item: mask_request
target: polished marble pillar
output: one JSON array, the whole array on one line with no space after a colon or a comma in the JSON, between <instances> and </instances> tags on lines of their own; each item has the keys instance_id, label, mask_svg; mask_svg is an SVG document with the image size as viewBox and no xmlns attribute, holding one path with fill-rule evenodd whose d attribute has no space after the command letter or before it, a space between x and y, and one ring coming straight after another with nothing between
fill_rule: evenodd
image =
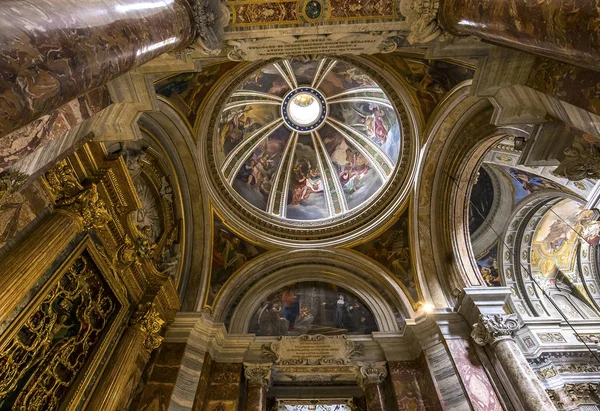
<instances>
[{"instance_id":1,"label":"polished marble pillar","mask_svg":"<svg viewBox=\"0 0 600 411\"><path fill-rule=\"evenodd\" d=\"M81 95L166 52L190 44L196 32L191 7L185 0L1 0L0 6L0 138Z\"/></svg>"},{"instance_id":2,"label":"polished marble pillar","mask_svg":"<svg viewBox=\"0 0 600 411\"><path fill-rule=\"evenodd\" d=\"M487 40L533 53L543 55L597 70L600 66L600 23L600 9L594 1L549 0L543 1L499 0L484 2L478 0L443 0L438 17L443 28L450 33L460 35L471 35Z\"/></svg>"},{"instance_id":3,"label":"polished marble pillar","mask_svg":"<svg viewBox=\"0 0 600 411\"><path fill-rule=\"evenodd\" d=\"M385 360L384 362L366 363L358 363L359 369L359 373L357 381L359 385L365 393L365 398L368 411L385 411L387 410L384 393L383 384L388 374Z\"/></svg>"},{"instance_id":4,"label":"polished marble pillar","mask_svg":"<svg viewBox=\"0 0 600 411\"><path fill-rule=\"evenodd\" d=\"M266 396L271 380L271 363L253 364L255 363L244 363L244 375L247 381L248 388L245 411L266 411Z\"/></svg>"},{"instance_id":5,"label":"polished marble pillar","mask_svg":"<svg viewBox=\"0 0 600 411\"><path fill-rule=\"evenodd\" d=\"M134 392L141 378L142 373L152 351L159 347L163 339L160 334L165 322L152 304L148 303L139 306L131 318L129 327L125 330L98 383L87 406L87 409L109 411L128 409L128 403L133 398Z\"/></svg>"},{"instance_id":6,"label":"polished marble pillar","mask_svg":"<svg viewBox=\"0 0 600 411\"><path fill-rule=\"evenodd\" d=\"M481 314L478 322L474 328L471 335L476 343L483 346L489 345L503 369L524 408L529 411L546 411L557 410L538 378L527 362L523 354L519 349L512 335L523 326L516 314L497 314L493 315Z\"/></svg>"}]
</instances>

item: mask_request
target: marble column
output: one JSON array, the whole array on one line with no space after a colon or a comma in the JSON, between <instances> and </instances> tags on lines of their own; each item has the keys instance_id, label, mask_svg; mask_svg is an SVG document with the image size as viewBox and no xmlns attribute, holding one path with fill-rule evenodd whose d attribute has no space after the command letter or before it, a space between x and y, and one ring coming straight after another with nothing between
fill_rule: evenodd
<instances>
[{"instance_id":1,"label":"marble column","mask_svg":"<svg viewBox=\"0 0 600 411\"><path fill-rule=\"evenodd\" d=\"M474 341L481 346L490 345L492 350L506 374L524 409L531 411L544 411L557 410L534 372L531 368L514 340L513 335L523 325L516 314L497 314L493 315L481 314L479 318L479 322L475 325L471 335Z\"/></svg>"},{"instance_id":2,"label":"marble column","mask_svg":"<svg viewBox=\"0 0 600 411\"><path fill-rule=\"evenodd\" d=\"M600 65L600 25L588 23L594 21L600 21L600 9L594 1L553 0L528 2L520 0L497 0L483 3L479 0L444 0L441 6L438 18L442 27L450 33L460 35L470 35L533 53L543 55L597 70Z\"/></svg>"},{"instance_id":3,"label":"marble column","mask_svg":"<svg viewBox=\"0 0 600 411\"><path fill-rule=\"evenodd\" d=\"M0 137L46 114L83 94L168 51L187 46L193 40L196 31L194 23L192 9L186 0L2 0L0 4L0 89Z\"/></svg>"},{"instance_id":4,"label":"marble column","mask_svg":"<svg viewBox=\"0 0 600 411\"><path fill-rule=\"evenodd\" d=\"M125 331L112 355L88 404L87 409L108 411L128 409L128 403L132 398L139 382L144 368L152 351L159 347L163 339L160 333L165 322L152 304L148 303L139 306L137 310L132 316L129 327Z\"/></svg>"},{"instance_id":5,"label":"marble column","mask_svg":"<svg viewBox=\"0 0 600 411\"><path fill-rule=\"evenodd\" d=\"M385 360L384 362L364 363L358 363L359 369L358 377L357 381L359 385L364 391L368 411L383 411L387 410L384 393L383 384L388 374Z\"/></svg>"},{"instance_id":6,"label":"marble column","mask_svg":"<svg viewBox=\"0 0 600 411\"><path fill-rule=\"evenodd\" d=\"M266 411L266 394L270 384L271 378L271 363L256 364L250 363L244 363L244 375L247 381L248 387L247 397L245 411Z\"/></svg>"}]
</instances>

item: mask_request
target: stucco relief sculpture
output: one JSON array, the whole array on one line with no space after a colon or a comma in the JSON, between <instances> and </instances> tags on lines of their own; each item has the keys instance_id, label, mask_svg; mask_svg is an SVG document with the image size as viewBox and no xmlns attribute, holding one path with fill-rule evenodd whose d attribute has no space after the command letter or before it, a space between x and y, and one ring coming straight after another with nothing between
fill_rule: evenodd
<instances>
[{"instance_id":1,"label":"stucco relief sculpture","mask_svg":"<svg viewBox=\"0 0 600 411\"><path fill-rule=\"evenodd\" d=\"M406 16L408 21L411 22L410 31L407 37L407 41L411 44L420 44L427 43L436 39L442 35L442 31L437 19L439 8L439 1L435 0L406 0L401 2L400 8L402 13Z\"/></svg>"},{"instance_id":2,"label":"stucco relief sculpture","mask_svg":"<svg viewBox=\"0 0 600 411\"><path fill-rule=\"evenodd\" d=\"M513 338L513 334L522 327L522 323L516 314L502 315L498 314L494 315L487 315L481 314L479 320L479 321L474 327L471 336L476 343L480 345L493 344L504 339L509 339Z\"/></svg>"},{"instance_id":3,"label":"stucco relief sculpture","mask_svg":"<svg viewBox=\"0 0 600 411\"><path fill-rule=\"evenodd\" d=\"M558 176L567 178L572 181L577 181L585 179L600 179L600 149L595 143L585 143L576 143L564 150L564 158L559 165L552 173Z\"/></svg>"}]
</instances>

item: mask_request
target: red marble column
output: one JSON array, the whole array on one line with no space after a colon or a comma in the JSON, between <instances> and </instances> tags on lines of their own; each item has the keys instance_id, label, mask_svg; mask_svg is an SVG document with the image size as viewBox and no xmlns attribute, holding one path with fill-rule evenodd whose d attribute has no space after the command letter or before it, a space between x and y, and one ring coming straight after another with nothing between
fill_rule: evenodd
<instances>
[{"instance_id":1,"label":"red marble column","mask_svg":"<svg viewBox=\"0 0 600 411\"><path fill-rule=\"evenodd\" d=\"M248 388L245 411L266 411L266 394L270 384L271 372L271 363L256 364L252 363L244 363L244 375L248 383Z\"/></svg>"},{"instance_id":2,"label":"red marble column","mask_svg":"<svg viewBox=\"0 0 600 411\"><path fill-rule=\"evenodd\" d=\"M168 51L188 45L194 39L195 31L191 8L185 0L3 0L0 3L0 114L0 137L46 114L71 100Z\"/></svg>"},{"instance_id":3,"label":"red marble column","mask_svg":"<svg viewBox=\"0 0 600 411\"><path fill-rule=\"evenodd\" d=\"M483 2L479 0L443 0L440 7L439 20L443 28L453 34L474 36L533 53L548 56L597 70L600 65L600 9L595 1L579 0L548 0L544 1L498 0Z\"/></svg>"},{"instance_id":4,"label":"red marble column","mask_svg":"<svg viewBox=\"0 0 600 411\"><path fill-rule=\"evenodd\" d=\"M385 362L378 362L374 363L359 363L359 375L357 381L365 393L365 398L368 411L386 411L385 397L383 388L383 384L388 374L387 368Z\"/></svg>"}]
</instances>

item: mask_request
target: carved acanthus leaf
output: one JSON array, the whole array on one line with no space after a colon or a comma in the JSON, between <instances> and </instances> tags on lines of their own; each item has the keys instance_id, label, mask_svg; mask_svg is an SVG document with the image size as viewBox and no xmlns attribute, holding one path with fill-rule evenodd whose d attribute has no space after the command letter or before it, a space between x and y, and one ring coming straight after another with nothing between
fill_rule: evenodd
<instances>
[{"instance_id":1,"label":"carved acanthus leaf","mask_svg":"<svg viewBox=\"0 0 600 411\"><path fill-rule=\"evenodd\" d=\"M481 314L478 323L474 325L471 335L475 342L480 345L493 344L501 340L512 338L514 333L521 328L522 324L520 320L516 314L505 314L487 315Z\"/></svg>"},{"instance_id":2,"label":"carved acanthus leaf","mask_svg":"<svg viewBox=\"0 0 600 411\"><path fill-rule=\"evenodd\" d=\"M372 362L356 363L359 367L359 374L357 380L358 384L364 389L367 385L379 384L383 383L388 374L385 360L381 362Z\"/></svg>"},{"instance_id":3,"label":"carved acanthus leaf","mask_svg":"<svg viewBox=\"0 0 600 411\"><path fill-rule=\"evenodd\" d=\"M271 379L271 369L272 363L248 363L244 362L244 375L249 384L260 385L265 386L269 386Z\"/></svg>"},{"instance_id":4,"label":"carved acanthus leaf","mask_svg":"<svg viewBox=\"0 0 600 411\"><path fill-rule=\"evenodd\" d=\"M28 175L20 172L10 170L0 175L0 206L2 206L11 195L17 192L22 185L27 181Z\"/></svg>"}]
</instances>

